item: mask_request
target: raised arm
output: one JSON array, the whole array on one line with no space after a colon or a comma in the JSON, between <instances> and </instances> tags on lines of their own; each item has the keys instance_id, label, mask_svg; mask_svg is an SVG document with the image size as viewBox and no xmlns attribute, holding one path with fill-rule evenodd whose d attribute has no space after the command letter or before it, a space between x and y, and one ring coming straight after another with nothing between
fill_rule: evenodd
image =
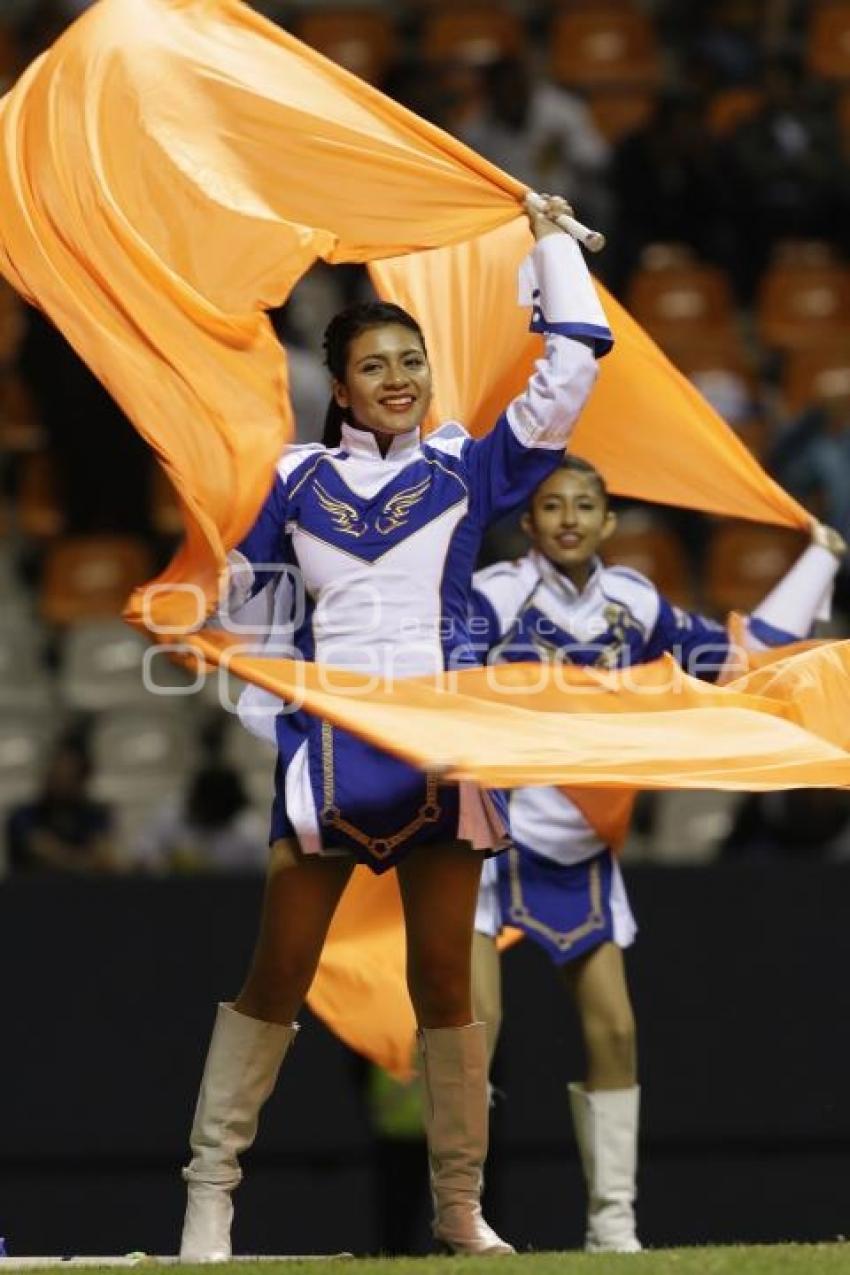
<instances>
[{"instance_id":1,"label":"raised arm","mask_svg":"<svg viewBox=\"0 0 850 1275\"><path fill-rule=\"evenodd\" d=\"M520 270L520 303L532 305L531 330L545 336L545 356L537 361L525 390L513 400L487 437L465 443L468 466L482 523L486 525L523 501L556 466L597 377L596 359L609 351L614 340L577 242L554 225L550 218L570 209L562 200L548 200L548 216L529 210L528 215L537 243Z\"/></svg>"}]
</instances>

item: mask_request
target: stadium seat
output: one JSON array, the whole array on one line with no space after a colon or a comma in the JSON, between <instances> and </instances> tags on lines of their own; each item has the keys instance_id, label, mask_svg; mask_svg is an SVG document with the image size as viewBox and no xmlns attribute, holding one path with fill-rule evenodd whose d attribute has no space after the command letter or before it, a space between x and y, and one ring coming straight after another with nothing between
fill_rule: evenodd
<instances>
[{"instance_id":1,"label":"stadium seat","mask_svg":"<svg viewBox=\"0 0 850 1275\"><path fill-rule=\"evenodd\" d=\"M0 808L7 809L12 804L31 799L39 789L44 765L51 745L55 737L58 723L54 713L4 712L0 718Z\"/></svg>"},{"instance_id":2,"label":"stadium seat","mask_svg":"<svg viewBox=\"0 0 850 1275\"><path fill-rule=\"evenodd\" d=\"M96 719L92 736L92 755L94 763L93 791L99 799L119 803L158 799L181 791L196 761L197 745L190 715L152 709L121 709L102 714Z\"/></svg>"},{"instance_id":3,"label":"stadium seat","mask_svg":"<svg viewBox=\"0 0 850 1275\"><path fill-rule=\"evenodd\" d=\"M551 52L550 68L553 76L567 87L588 90L609 86L654 88L659 84L661 65L654 30L650 20L641 12L594 6L592 10L576 12L566 11L556 14L552 26L550 42Z\"/></svg>"},{"instance_id":4,"label":"stadium seat","mask_svg":"<svg viewBox=\"0 0 850 1275\"><path fill-rule=\"evenodd\" d=\"M47 539L59 535L65 528L65 518L57 487L53 457L47 451L37 451L22 457L17 499L17 521L19 530L25 535L38 539Z\"/></svg>"},{"instance_id":5,"label":"stadium seat","mask_svg":"<svg viewBox=\"0 0 850 1275\"><path fill-rule=\"evenodd\" d=\"M680 540L672 531L658 523L653 523L642 516L633 519L627 513L621 517L617 530L604 546L603 552L605 560L613 564L630 568L648 577L666 598L676 605L687 607L693 604L693 592L687 559Z\"/></svg>"},{"instance_id":6,"label":"stadium seat","mask_svg":"<svg viewBox=\"0 0 850 1275\"><path fill-rule=\"evenodd\" d=\"M509 10L496 5L480 4L458 4L428 13L423 22L421 44L422 54L430 60L455 59L477 65L493 61L503 56L519 54L523 51L526 41L525 27L519 17Z\"/></svg>"},{"instance_id":7,"label":"stadium seat","mask_svg":"<svg viewBox=\"0 0 850 1275\"><path fill-rule=\"evenodd\" d=\"M797 413L810 404L827 399L844 396L850 397L850 343L840 347L838 344L817 349L799 351L791 355L786 364L783 381L783 398L787 411Z\"/></svg>"},{"instance_id":8,"label":"stadium seat","mask_svg":"<svg viewBox=\"0 0 850 1275\"><path fill-rule=\"evenodd\" d=\"M191 688L193 677L162 654L157 656L148 667L148 685L143 677L144 657L150 645L144 637L121 621L106 619L80 622L66 629L62 643L60 671L60 691L63 703L73 710L96 711L124 707L151 707L152 698L156 700L156 708L182 707L185 697L180 691Z\"/></svg>"},{"instance_id":9,"label":"stadium seat","mask_svg":"<svg viewBox=\"0 0 850 1275\"><path fill-rule=\"evenodd\" d=\"M644 126L652 114L655 103L655 94L647 89L600 89L588 95L587 102L595 123L602 134L611 144L616 144L626 136Z\"/></svg>"},{"instance_id":10,"label":"stadium seat","mask_svg":"<svg viewBox=\"0 0 850 1275\"><path fill-rule=\"evenodd\" d=\"M732 611L746 613L754 608L787 571L803 550L804 542L800 534L787 529L742 523L723 523L716 526L711 537L705 566L704 589L707 605L718 618L723 619Z\"/></svg>"},{"instance_id":11,"label":"stadium seat","mask_svg":"<svg viewBox=\"0 0 850 1275\"><path fill-rule=\"evenodd\" d=\"M764 463L771 441L771 428L767 421L761 418L753 417L746 421L738 422L734 424L734 432L749 450L760 462Z\"/></svg>"},{"instance_id":12,"label":"stadium seat","mask_svg":"<svg viewBox=\"0 0 850 1275\"><path fill-rule=\"evenodd\" d=\"M806 58L809 71L817 76L842 81L850 81L850 2L846 0L821 0L821 2L811 5L806 47Z\"/></svg>"},{"instance_id":13,"label":"stadium seat","mask_svg":"<svg viewBox=\"0 0 850 1275\"><path fill-rule=\"evenodd\" d=\"M7 619L7 611L3 607L3 621L0 625L0 713L34 711L46 711L55 706L54 686L45 666L38 630L34 631L32 623L20 618L15 622Z\"/></svg>"},{"instance_id":14,"label":"stadium seat","mask_svg":"<svg viewBox=\"0 0 850 1275\"><path fill-rule=\"evenodd\" d=\"M661 256L644 255L642 266L633 274L626 292L626 307L632 315L664 349L702 342L732 341L737 334L736 317L732 289L726 274L716 266L680 257L666 260Z\"/></svg>"},{"instance_id":15,"label":"stadium seat","mask_svg":"<svg viewBox=\"0 0 850 1275\"><path fill-rule=\"evenodd\" d=\"M394 22L389 15L375 9L341 9L322 9L299 16L294 25L294 32L302 41L343 67L372 84L378 83L396 54L396 38Z\"/></svg>"},{"instance_id":16,"label":"stadium seat","mask_svg":"<svg viewBox=\"0 0 850 1275\"><path fill-rule=\"evenodd\" d=\"M779 260L770 265L762 277L757 297L756 322L758 338L767 348L790 350L818 348L826 344L850 343L850 269L833 262Z\"/></svg>"},{"instance_id":17,"label":"stadium seat","mask_svg":"<svg viewBox=\"0 0 850 1275\"><path fill-rule=\"evenodd\" d=\"M53 544L47 553L39 599L40 614L48 623L63 625L79 620L119 616L131 590L152 576L153 564L150 553L145 543L135 538L103 535L68 537Z\"/></svg>"},{"instance_id":18,"label":"stadium seat","mask_svg":"<svg viewBox=\"0 0 850 1275\"><path fill-rule=\"evenodd\" d=\"M710 98L705 115L705 121L708 131L716 137L725 137L734 132L737 126L753 116L762 106L764 99L762 91L754 86L737 86L718 91Z\"/></svg>"},{"instance_id":19,"label":"stadium seat","mask_svg":"<svg viewBox=\"0 0 850 1275\"><path fill-rule=\"evenodd\" d=\"M25 385L14 372L0 370L0 454L24 454L42 449L45 444L46 436L35 406Z\"/></svg>"}]
</instances>

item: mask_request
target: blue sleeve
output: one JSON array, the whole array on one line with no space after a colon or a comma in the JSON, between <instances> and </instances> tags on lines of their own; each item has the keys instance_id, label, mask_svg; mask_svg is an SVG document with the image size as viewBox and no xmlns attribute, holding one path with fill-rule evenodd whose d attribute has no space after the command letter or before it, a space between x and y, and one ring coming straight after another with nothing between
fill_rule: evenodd
<instances>
[{"instance_id":1,"label":"blue sleeve","mask_svg":"<svg viewBox=\"0 0 850 1275\"><path fill-rule=\"evenodd\" d=\"M533 492L559 465L563 457L564 451L523 445L516 437L504 413L484 438L472 440L466 445L464 459L471 483L473 499L472 506L477 512L482 527L488 526L529 500Z\"/></svg>"},{"instance_id":2,"label":"blue sleeve","mask_svg":"<svg viewBox=\"0 0 850 1275\"><path fill-rule=\"evenodd\" d=\"M727 661L731 646L731 640L724 626L702 615L675 607L664 597L659 596L659 615L644 652L644 660L648 662L666 653L671 654L689 675L711 682L716 681Z\"/></svg>"},{"instance_id":3,"label":"blue sleeve","mask_svg":"<svg viewBox=\"0 0 850 1275\"><path fill-rule=\"evenodd\" d=\"M484 593L473 587L470 594L469 605L469 630L471 639L476 651L485 654L501 640L501 628L499 618L494 608Z\"/></svg>"},{"instance_id":4,"label":"blue sleeve","mask_svg":"<svg viewBox=\"0 0 850 1275\"><path fill-rule=\"evenodd\" d=\"M516 396L488 434L465 443L463 456L480 524L483 528L528 500L535 488L559 465L571 434L595 382L598 372L596 360L585 342L549 332L546 337L544 357L537 360L526 387Z\"/></svg>"},{"instance_id":5,"label":"blue sleeve","mask_svg":"<svg viewBox=\"0 0 850 1275\"><path fill-rule=\"evenodd\" d=\"M251 589L251 597L279 573L274 569L285 560L285 530L288 502L286 485L276 472L274 482L251 530L236 548L248 561L254 570L254 578Z\"/></svg>"}]
</instances>

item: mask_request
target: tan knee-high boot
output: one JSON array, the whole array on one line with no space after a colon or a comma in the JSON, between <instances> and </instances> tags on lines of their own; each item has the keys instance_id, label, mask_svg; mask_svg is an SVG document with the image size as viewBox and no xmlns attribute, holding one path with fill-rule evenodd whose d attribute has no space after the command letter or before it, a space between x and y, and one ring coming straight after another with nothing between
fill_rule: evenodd
<instances>
[{"instance_id":1,"label":"tan knee-high boot","mask_svg":"<svg viewBox=\"0 0 850 1275\"><path fill-rule=\"evenodd\" d=\"M570 1084L569 1090L574 1126L588 1191L588 1216L585 1248L588 1252L641 1252L641 1245L636 1234L634 1207L636 1184L639 1087L622 1090L604 1090L586 1091L582 1085Z\"/></svg>"},{"instance_id":2,"label":"tan knee-high boot","mask_svg":"<svg viewBox=\"0 0 850 1275\"><path fill-rule=\"evenodd\" d=\"M254 1019L235 1011L230 1004L221 1003L217 1015L204 1070L190 1138L193 1158L182 1174L189 1187L180 1253L182 1262L214 1262L230 1260L231 1252L231 1229L233 1213L231 1194L243 1177L237 1156L251 1145L256 1135L259 1111L273 1089L281 1063L298 1030L297 1024L283 1025Z\"/></svg>"},{"instance_id":3,"label":"tan knee-high boot","mask_svg":"<svg viewBox=\"0 0 850 1275\"><path fill-rule=\"evenodd\" d=\"M419 1049L424 1081L425 1122L428 1145L434 1213L433 1229L435 1237L454 1253L497 1255L515 1252L489 1226L482 1216L480 1202L488 1143L488 1102L486 1028L482 1022L460 1027L422 1029L419 1034Z\"/></svg>"}]
</instances>

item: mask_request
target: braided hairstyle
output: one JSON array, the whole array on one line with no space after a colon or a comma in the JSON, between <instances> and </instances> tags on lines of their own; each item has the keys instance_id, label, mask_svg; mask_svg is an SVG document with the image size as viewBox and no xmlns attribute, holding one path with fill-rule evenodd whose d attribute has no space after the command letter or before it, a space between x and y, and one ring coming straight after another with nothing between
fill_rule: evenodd
<instances>
[{"instance_id":1,"label":"braided hairstyle","mask_svg":"<svg viewBox=\"0 0 850 1275\"><path fill-rule=\"evenodd\" d=\"M393 324L405 327L417 335L427 358L427 351L423 333L417 321L404 309L392 303L379 301L368 301L351 305L338 312L327 326L323 339L325 363L332 377L337 381L344 382L351 342L367 329ZM330 448L338 447L341 440L341 429L345 415L344 410L332 395L327 409L322 440L323 445Z\"/></svg>"}]
</instances>

